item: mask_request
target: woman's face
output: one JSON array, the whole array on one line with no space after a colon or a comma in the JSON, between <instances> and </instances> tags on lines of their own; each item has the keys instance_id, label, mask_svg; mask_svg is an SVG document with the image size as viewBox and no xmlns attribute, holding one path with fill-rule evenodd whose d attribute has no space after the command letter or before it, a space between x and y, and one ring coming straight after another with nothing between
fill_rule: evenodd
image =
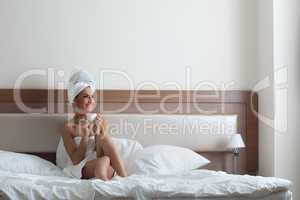
<instances>
[{"instance_id":1,"label":"woman's face","mask_svg":"<svg viewBox=\"0 0 300 200\"><path fill-rule=\"evenodd\" d=\"M95 101L93 91L90 87L86 87L85 89L80 92L77 96L74 101L74 106L76 106L80 111L80 113L85 114L83 113L88 113L94 110L95 108Z\"/></svg>"}]
</instances>

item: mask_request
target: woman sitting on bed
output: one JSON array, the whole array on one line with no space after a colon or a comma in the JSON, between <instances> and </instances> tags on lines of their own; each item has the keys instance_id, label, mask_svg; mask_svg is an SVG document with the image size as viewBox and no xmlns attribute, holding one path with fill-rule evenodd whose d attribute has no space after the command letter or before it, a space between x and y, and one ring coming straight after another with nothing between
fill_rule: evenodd
<instances>
[{"instance_id":1,"label":"woman sitting on bed","mask_svg":"<svg viewBox=\"0 0 300 200\"><path fill-rule=\"evenodd\" d=\"M107 124L103 117L99 114L90 114L95 108L94 92L95 90L95 82L90 74L87 71L81 70L72 75L69 81L68 92L68 97L72 104L75 114L71 120L65 123L63 134L57 149L57 165L62 168L65 173L71 177L88 179L91 178L98 178L104 180L109 180L116 174L125 178L126 172L122 161L110 137L106 132Z\"/></svg>"}]
</instances>

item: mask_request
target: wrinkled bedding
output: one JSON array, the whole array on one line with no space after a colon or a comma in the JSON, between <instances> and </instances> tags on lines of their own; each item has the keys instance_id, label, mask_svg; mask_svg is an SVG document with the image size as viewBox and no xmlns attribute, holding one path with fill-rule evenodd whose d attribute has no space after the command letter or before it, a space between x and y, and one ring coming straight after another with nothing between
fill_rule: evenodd
<instances>
[{"instance_id":1,"label":"wrinkled bedding","mask_svg":"<svg viewBox=\"0 0 300 200\"><path fill-rule=\"evenodd\" d=\"M42 176L26 174L16 174L0 171L0 195L8 199L78 199L100 199L129 198L146 200L156 198L213 198L229 198L236 199L244 198L257 199L266 197L275 193L286 192L291 188L291 182L287 180L271 177L266 177L243 175L232 175L221 171L201 170L192 170L194 171L184 172L179 174L167 175L154 175L150 176L138 175L134 175L124 178L116 176L113 180L105 182L97 179L87 180L74 179L66 177L50 176Z\"/></svg>"}]
</instances>

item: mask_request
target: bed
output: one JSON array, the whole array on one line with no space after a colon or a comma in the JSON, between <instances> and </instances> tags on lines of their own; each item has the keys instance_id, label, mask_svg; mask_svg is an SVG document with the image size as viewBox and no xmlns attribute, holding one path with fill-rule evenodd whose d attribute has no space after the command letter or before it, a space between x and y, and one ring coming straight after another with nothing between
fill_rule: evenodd
<instances>
[{"instance_id":1,"label":"bed","mask_svg":"<svg viewBox=\"0 0 300 200\"><path fill-rule=\"evenodd\" d=\"M97 111L103 113L111 125L109 131L113 137L134 139L140 142L144 147L161 144L184 147L192 150L209 159L211 163L199 169L174 174L156 175L134 175L124 178L117 177L111 181L105 182L98 180L78 180L65 177L32 175L26 174L10 173L0 170L0 196L4 199L140 199L214 199L223 200L228 199L291 200L293 195L290 191L291 183L287 180L271 177L264 177L256 176L258 171L258 123L255 113L258 109L257 100L257 94L246 91L136 91L103 90L97 91L98 103ZM0 150L4 150L32 154L55 163L55 152L60 136L62 123L70 117L70 106L66 101L66 90L21 90L17 91L1 89L0 94L0 119L1 133ZM240 132L247 147L241 150L238 165L239 176L231 174L233 169L232 154L226 147L231 135ZM124 130L129 124L136 129ZM120 128L114 128L114 124Z\"/></svg>"}]
</instances>

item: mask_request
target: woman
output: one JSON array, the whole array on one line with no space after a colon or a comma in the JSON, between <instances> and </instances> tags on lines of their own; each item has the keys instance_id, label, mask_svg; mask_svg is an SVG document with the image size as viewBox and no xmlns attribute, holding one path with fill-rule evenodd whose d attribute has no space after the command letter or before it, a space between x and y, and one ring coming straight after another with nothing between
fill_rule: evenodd
<instances>
[{"instance_id":1,"label":"woman","mask_svg":"<svg viewBox=\"0 0 300 200\"><path fill-rule=\"evenodd\" d=\"M115 172L120 176L125 177L126 173L123 163L109 135L107 133L107 123L99 113L93 118L90 112L92 112L95 108L95 101L93 96L95 89L95 82L91 76L87 71L81 70L72 75L69 82L68 93L68 97L72 104L75 114L71 120L65 123L62 138L58 146L57 153L57 163L64 171L66 173L72 177L88 179L91 178L98 178L104 180L104 181L109 180L114 176Z\"/></svg>"}]
</instances>

